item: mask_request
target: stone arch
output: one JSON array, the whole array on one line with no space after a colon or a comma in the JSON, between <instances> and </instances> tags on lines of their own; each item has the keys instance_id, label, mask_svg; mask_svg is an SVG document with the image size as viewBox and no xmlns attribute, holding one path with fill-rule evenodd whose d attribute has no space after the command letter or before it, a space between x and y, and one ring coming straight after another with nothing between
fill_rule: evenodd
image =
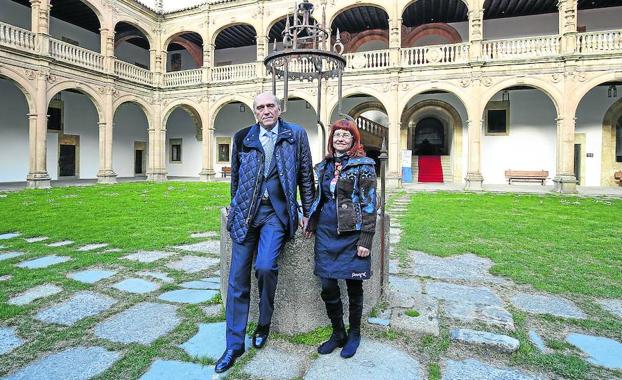
<instances>
[{"instance_id":1,"label":"stone arch","mask_svg":"<svg viewBox=\"0 0 622 380\"><path fill-rule=\"evenodd\" d=\"M146 26L142 25L135 20L132 20L123 18L121 19L115 20L113 30L116 30L117 25L122 22L130 25L134 27L142 33L147 40L147 41L151 50L155 47L154 37L148 32L148 28ZM130 35L126 36L122 36L115 38L115 42L114 44L115 48L122 42L128 39L135 37L135 35Z\"/></svg>"},{"instance_id":2,"label":"stone arch","mask_svg":"<svg viewBox=\"0 0 622 380\"><path fill-rule=\"evenodd\" d=\"M571 103L572 108L568 110L571 115L576 115L577 109L581 102L590 91L597 86L604 83L611 82L617 82L622 81L622 73L617 73L613 72L600 75L590 80L585 82L581 87L578 87L574 93L573 101Z\"/></svg>"},{"instance_id":3,"label":"stone arch","mask_svg":"<svg viewBox=\"0 0 622 380\"><path fill-rule=\"evenodd\" d=\"M355 119L359 116L364 112L370 110L375 110L387 113L387 111L383 104L379 101L370 101L359 104L348 111L348 114Z\"/></svg>"},{"instance_id":4,"label":"stone arch","mask_svg":"<svg viewBox=\"0 0 622 380\"><path fill-rule=\"evenodd\" d=\"M382 9L387 15L390 20L392 12L387 7L386 1L376 0L369 0L361 2L360 0L349 0L347 1L339 1L339 8L327 9L326 19L328 20L326 26L327 28L331 28L331 26L337 17L342 13L353 8L368 6Z\"/></svg>"},{"instance_id":5,"label":"stone arch","mask_svg":"<svg viewBox=\"0 0 622 380\"><path fill-rule=\"evenodd\" d=\"M103 3L102 5L99 1L87 0L78 0L82 3L87 7L91 9L95 14L100 24L100 27L104 27L106 18L103 16L109 14L105 11L101 12L103 11L99 8L102 7L103 9ZM49 3L51 4L53 0L50 0Z\"/></svg>"},{"instance_id":6,"label":"stone arch","mask_svg":"<svg viewBox=\"0 0 622 380\"><path fill-rule=\"evenodd\" d=\"M457 30L451 26L445 23L431 23L427 24L421 25L413 29L406 35L402 37L402 47L412 47L416 41L430 35L436 35L446 39L448 44L462 43L462 39Z\"/></svg>"},{"instance_id":7,"label":"stone arch","mask_svg":"<svg viewBox=\"0 0 622 380\"><path fill-rule=\"evenodd\" d=\"M37 111L36 104L34 100L33 95L36 91L28 80L20 75L15 71L7 67L0 67L0 77L5 78L10 81L17 86L24 96L28 105L29 113L34 115Z\"/></svg>"},{"instance_id":8,"label":"stone arch","mask_svg":"<svg viewBox=\"0 0 622 380\"><path fill-rule=\"evenodd\" d=\"M153 119L153 114L151 110L151 106L147 102L140 98L134 95L125 95L120 97L113 102L113 118L116 113L117 109L122 105L126 103L132 103L136 104L140 108L141 108L144 113L146 117L149 129L151 128Z\"/></svg>"},{"instance_id":9,"label":"stone arch","mask_svg":"<svg viewBox=\"0 0 622 380\"><path fill-rule=\"evenodd\" d=\"M399 13L398 13L400 16L401 17L409 6L418 1L420 0L412 0L404 2L399 10ZM471 9L471 5L468 0L461 0L465 5L467 7L467 11L470 11Z\"/></svg>"},{"instance_id":10,"label":"stone arch","mask_svg":"<svg viewBox=\"0 0 622 380\"><path fill-rule=\"evenodd\" d=\"M368 96L373 97L380 103L385 110L389 109L382 99L387 97L382 92L369 87L351 87L344 90L342 96L344 98L349 97L355 95L364 95ZM336 93L327 100L327 104L328 118L330 118L335 111L337 107L338 103L337 95Z\"/></svg>"},{"instance_id":11,"label":"stone arch","mask_svg":"<svg viewBox=\"0 0 622 380\"><path fill-rule=\"evenodd\" d=\"M444 91L448 93L457 97L460 102L464 105L465 109L469 110L469 103L467 100L467 95L465 91L454 85L450 83L428 83L423 85L415 87L412 91L405 93L403 97L402 96L400 102L398 105L398 109L404 111L410 100L417 96L429 91L438 91L436 90Z\"/></svg>"},{"instance_id":12,"label":"stone arch","mask_svg":"<svg viewBox=\"0 0 622 380\"><path fill-rule=\"evenodd\" d=\"M252 112L253 110L253 101L247 98L235 95L230 95L221 98L214 103L210 108L214 111L211 112L211 120L209 120L210 129L214 127L216 117L223 107L228 104L234 102L240 102L246 105Z\"/></svg>"},{"instance_id":13,"label":"stone arch","mask_svg":"<svg viewBox=\"0 0 622 380\"><path fill-rule=\"evenodd\" d=\"M382 41L388 45L389 43L388 31L375 29L371 30L368 30L358 33L344 45L344 52L349 53L353 53L358 51L358 49L366 43L372 41Z\"/></svg>"},{"instance_id":14,"label":"stone arch","mask_svg":"<svg viewBox=\"0 0 622 380\"><path fill-rule=\"evenodd\" d=\"M201 109L200 105L194 102L185 99L181 99L173 102L168 105L163 112L162 126L165 131L167 128L167 123L168 119L174 110L179 107L181 108L189 114L195 125L196 131L196 136L198 141L202 141L202 132L203 126L202 121L201 114L199 110Z\"/></svg>"},{"instance_id":15,"label":"stone arch","mask_svg":"<svg viewBox=\"0 0 622 380\"><path fill-rule=\"evenodd\" d=\"M47 94L46 103L46 107L48 103L49 104L53 97L53 96L62 91L67 90L73 89L77 90L88 97L92 102L96 109L98 116L98 122L104 122L105 118L103 110L102 101L96 90L89 86L79 82L71 81L65 81L57 84L48 89Z\"/></svg>"},{"instance_id":16,"label":"stone arch","mask_svg":"<svg viewBox=\"0 0 622 380\"><path fill-rule=\"evenodd\" d=\"M616 162L615 152L616 146L616 126L617 122L622 116L622 99L619 99L611 105L605 114L602 124L601 166L601 186L617 186L613 176L616 171L622 170L622 162Z\"/></svg>"},{"instance_id":17,"label":"stone arch","mask_svg":"<svg viewBox=\"0 0 622 380\"><path fill-rule=\"evenodd\" d=\"M556 87L550 83L536 78L512 78L498 83L490 87L489 89L484 91L480 97L481 101L479 108L480 115L483 115L486 106L489 102L498 92L510 87L519 86L529 86L541 91L551 100L555 108L557 117L561 115L563 100L562 94Z\"/></svg>"},{"instance_id":18,"label":"stone arch","mask_svg":"<svg viewBox=\"0 0 622 380\"><path fill-rule=\"evenodd\" d=\"M459 113L454 106L445 101L436 99L428 99L417 102L407 109L404 109L400 118L402 131L405 130L407 146L405 147L412 149L414 155L414 147L410 146L411 137L410 132L411 126L408 122L413 121L414 126L425 117L442 115L448 119L449 125L448 135L452 138L448 143L449 147L449 153L452 163L453 183L460 183L462 180L462 164L461 160L463 152L463 145L462 141L463 133L463 120Z\"/></svg>"},{"instance_id":19,"label":"stone arch","mask_svg":"<svg viewBox=\"0 0 622 380\"><path fill-rule=\"evenodd\" d=\"M239 21L226 24L221 26L217 28L213 34L212 34L210 42L214 47L216 44L216 40L219 34L227 28L239 25L246 25L251 26L254 30L257 35L258 26L253 22L255 20L249 20L247 21ZM204 44L206 40L204 38Z\"/></svg>"}]
</instances>

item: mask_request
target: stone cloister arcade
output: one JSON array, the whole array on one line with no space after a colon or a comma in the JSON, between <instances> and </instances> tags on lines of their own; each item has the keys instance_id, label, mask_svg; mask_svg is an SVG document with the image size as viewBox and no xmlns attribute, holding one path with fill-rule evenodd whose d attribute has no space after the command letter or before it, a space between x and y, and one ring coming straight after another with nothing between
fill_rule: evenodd
<instances>
[{"instance_id":1,"label":"stone cloister arcade","mask_svg":"<svg viewBox=\"0 0 622 380\"><path fill-rule=\"evenodd\" d=\"M344 112L354 116L375 115L373 122L386 127L389 153L388 184L401 185L403 150L415 151L418 124L425 119L435 119L443 132L442 154L447 156L451 173L446 181L463 184L466 189L480 189L485 183L504 183L504 169L547 169L557 192L572 192L579 185L614 186L613 173L622 169L622 134L619 121L622 112L616 87L622 80L622 7L606 1L596 6L582 0L543 1L544 8L525 9L514 5L500 10L496 0L437 0L347 1L317 0L315 18L325 19L335 37L338 28L346 46L347 69L344 78ZM0 157L0 182L27 180L30 187L45 187L60 176L61 145L79 146L75 176L112 184L119 177L145 176L148 180L163 181L169 176L197 176L206 181L214 179L227 164L227 146L234 131L253 122L252 99L257 93L271 89L262 61L270 51L294 2L286 0L266 1L229 0L209 3L163 15L132 0L81 0L84 25L71 26L65 0L0 0L0 63ZM321 134L314 122L316 87L313 83L295 83L291 89L292 102L284 117L301 124L308 130L316 162L321 158ZM326 126L338 116L336 83L329 81L323 91L320 118ZM487 128L489 109L506 106L507 129L497 134ZM60 131L50 130L51 106L62 100ZM370 131L369 146L379 145L374 136Z\"/></svg>"}]
</instances>

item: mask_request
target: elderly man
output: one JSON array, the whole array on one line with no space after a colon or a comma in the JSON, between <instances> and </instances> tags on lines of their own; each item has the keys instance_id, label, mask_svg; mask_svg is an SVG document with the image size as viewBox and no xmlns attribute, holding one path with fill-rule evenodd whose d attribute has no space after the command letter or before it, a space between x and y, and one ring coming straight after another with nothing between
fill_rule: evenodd
<instances>
[{"instance_id":1,"label":"elderly man","mask_svg":"<svg viewBox=\"0 0 622 380\"><path fill-rule=\"evenodd\" d=\"M274 307L274 297L277 284L278 268L277 260L286 239L294 236L298 226L306 227L308 212L313 200L314 184L311 155L307 135L302 127L286 122L279 117L281 110L277 99L272 93L262 93L255 98L253 108L258 123L238 131L234 136L232 149L231 192L232 199L228 215L227 227L233 242L226 305L226 350L216 364L215 371L221 373L232 367L236 359L244 353L244 345L250 298L250 277L253 258L256 252L255 269L259 293L259 320L251 341L255 348L262 348L267 340ZM298 221L297 186L300 191L303 217Z\"/></svg>"}]
</instances>

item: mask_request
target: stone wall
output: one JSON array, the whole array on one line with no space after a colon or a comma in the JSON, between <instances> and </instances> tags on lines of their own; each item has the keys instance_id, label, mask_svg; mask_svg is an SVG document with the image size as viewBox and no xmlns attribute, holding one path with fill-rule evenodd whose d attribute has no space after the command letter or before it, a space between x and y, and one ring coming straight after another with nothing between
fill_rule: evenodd
<instances>
[{"instance_id":1,"label":"stone wall","mask_svg":"<svg viewBox=\"0 0 622 380\"><path fill-rule=\"evenodd\" d=\"M279 281L277 289L271 331L288 334L307 332L330 323L326 315L324 304L320 296L320 280L313 274L314 264L314 239L304 239L299 231L295 239L287 242L279 260ZM388 287L388 264L389 230L390 220L388 214L385 229L385 240L386 254L384 258L384 276L381 276L380 233L380 218L378 218L376 232L372 248L372 278L364 282L364 315L370 312L373 307L380 301L383 287L386 294ZM226 227L226 215L223 208L221 216L221 292L224 303L226 299L228 278L231 259L231 240ZM257 285L254 274L252 275L251 304L249 322L256 322L258 318L258 298ZM341 282L342 296L347 319L347 295L345 287L345 283Z\"/></svg>"}]
</instances>

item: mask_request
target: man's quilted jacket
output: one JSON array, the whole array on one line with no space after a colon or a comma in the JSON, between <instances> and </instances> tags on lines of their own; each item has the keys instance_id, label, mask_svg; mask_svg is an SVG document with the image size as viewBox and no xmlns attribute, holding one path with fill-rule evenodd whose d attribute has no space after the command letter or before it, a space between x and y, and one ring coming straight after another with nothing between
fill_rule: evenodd
<instances>
[{"instance_id":1,"label":"man's quilted jacket","mask_svg":"<svg viewBox=\"0 0 622 380\"><path fill-rule=\"evenodd\" d=\"M260 191L264 178L263 174L265 158L259 136L260 128L258 123L237 132L234 136L233 142L231 164L231 195L232 199L228 217L227 227L233 240L238 243L242 243L245 239L250 225L258 208L261 196ZM309 210L314 199L314 182L312 160L308 139L306 132L302 127L279 120L279 133L275 144L274 157L276 167L278 171L281 185L287 201L288 221L286 228L290 237L294 237L298 224L298 216L297 187L299 187L303 216L308 216Z\"/></svg>"}]
</instances>

